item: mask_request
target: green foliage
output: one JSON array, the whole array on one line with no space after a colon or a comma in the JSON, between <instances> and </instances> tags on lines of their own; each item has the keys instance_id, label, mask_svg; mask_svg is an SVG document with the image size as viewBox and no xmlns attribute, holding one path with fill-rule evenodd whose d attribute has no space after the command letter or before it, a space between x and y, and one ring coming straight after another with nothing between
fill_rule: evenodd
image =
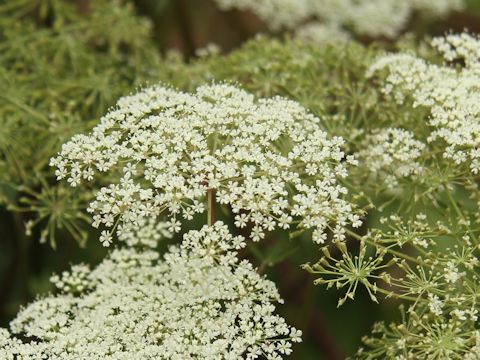
<instances>
[{"instance_id":1,"label":"green foliage","mask_svg":"<svg viewBox=\"0 0 480 360\"><path fill-rule=\"evenodd\" d=\"M133 6L119 2L101 1L91 2L85 10L71 2L59 0L44 0L40 1L12 1L0 2L0 198L12 211L24 213L23 220L29 222L29 226L36 225L42 240L49 240L54 247L56 229L63 228L82 245L86 239L85 220L89 220L84 212L90 193L75 193L67 186L55 182L52 169L48 166L49 158L58 151L61 144L75 134L89 129L121 95L129 92L137 86L152 78L159 71L161 61L155 46L149 39L150 23L135 16Z\"/></svg>"}]
</instances>

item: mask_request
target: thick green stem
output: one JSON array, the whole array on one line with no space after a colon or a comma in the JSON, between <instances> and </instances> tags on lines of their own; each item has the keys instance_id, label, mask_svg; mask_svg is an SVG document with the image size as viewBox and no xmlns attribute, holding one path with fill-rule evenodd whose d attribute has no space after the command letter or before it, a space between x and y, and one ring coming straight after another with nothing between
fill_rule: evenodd
<instances>
[{"instance_id":1,"label":"thick green stem","mask_svg":"<svg viewBox=\"0 0 480 360\"><path fill-rule=\"evenodd\" d=\"M214 189L208 189L207 192L207 208L208 212L207 219L208 226L212 226L215 221L216 200L216 196L215 191Z\"/></svg>"}]
</instances>

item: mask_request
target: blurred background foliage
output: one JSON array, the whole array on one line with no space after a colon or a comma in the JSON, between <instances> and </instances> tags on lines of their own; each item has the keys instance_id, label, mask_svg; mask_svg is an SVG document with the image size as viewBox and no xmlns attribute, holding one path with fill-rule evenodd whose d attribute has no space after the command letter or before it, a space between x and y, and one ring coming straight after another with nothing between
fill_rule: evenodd
<instances>
[{"instance_id":1,"label":"blurred background foliage","mask_svg":"<svg viewBox=\"0 0 480 360\"><path fill-rule=\"evenodd\" d=\"M449 18L427 24L413 19L408 31L398 42L365 38L339 46L322 46L295 40L287 33L256 35L267 31L266 26L251 13L235 11L220 12L210 0L138 0L134 1L80 0L0 0L0 325L5 327L21 305L50 290L49 278L52 273L67 269L72 262L98 263L107 252L98 242L85 209L97 184L77 189L56 181L48 160L71 135L90 129L117 99L143 85L159 81L189 91L205 81L233 81L259 96L282 95L298 101L324 120L324 125L331 134L344 136L351 145L360 134L357 129L371 129L399 116L414 122L424 116L420 108L408 113L393 102L378 101L379 92L364 75L366 68L384 49L409 48L418 46L420 36L443 34L446 30L480 32L480 1L470 0L465 12L452 14ZM319 249L305 236L292 239L282 233L274 233L264 242L250 246L243 256L248 257L277 284L286 303L280 310L290 323L304 331L304 343L296 348L292 359L340 359L353 354L375 320L396 318L399 303L394 300L373 304L366 293L360 293L357 300L337 309L338 293L314 286L310 275L300 268L301 264L319 259Z\"/></svg>"}]
</instances>

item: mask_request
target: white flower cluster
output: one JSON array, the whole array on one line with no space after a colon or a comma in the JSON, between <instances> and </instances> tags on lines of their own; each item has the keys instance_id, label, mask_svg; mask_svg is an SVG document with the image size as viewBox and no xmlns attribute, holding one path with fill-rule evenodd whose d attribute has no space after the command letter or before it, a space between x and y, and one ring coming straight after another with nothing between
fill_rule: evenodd
<instances>
[{"instance_id":1,"label":"white flower cluster","mask_svg":"<svg viewBox=\"0 0 480 360\"><path fill-rule=\"evenodd\" d=\"M369 76L385 68L389 71L383 91L387 94L392 94L398 103L402 103L406 97L413 97L413 107L421 106L430 109L429 125L434 128L428 141L441 139L447 144L443 155L447 158L452 159L457 164L468 163L472 172L477 175L480 171L480 93L478 85L480 81L480 40L474 36L464 33L434 39L432 45L442 53L447 63L440 65L428 62L414 55L406 54L387 55L376 62L369 70ZM454 65L455 60L463 62L465 66Z\"/></svg>"},{"instance_id":2,"label":"white flower cluster","mask_svg":"<svg viewBox=\"0 0 480 360\"><path fill-rule=\"evenodd\" d=\"M222 10L229 10L236 9L244 11L246 10L251 11L254 13L267 24L270 29L276 31L282 28L292 28L296 26L310 15L310 4L311 0L215 0L218 6Z\"/></svg>"},{"instance_id":3,"label":"white flower cluster","mask_svg":"<svg viewBox=\"0 0 480 360\"><path fill-rule=\"evenodd\" d=\"M61 292L56 296L51 295L38 300L21 311L11 324L12 333L32 340L25 343L4 330L0 330L0 359L112 359L116 360L145 359L253 359L261 357L279 359L291 353L291 343L300 341L301 332L287 325L284 319L274 314L274 302L281 302L274 284L256 273L248 260L238 261L235 251L245 246L243 237L232 237L224 224L218 222L213 225L185 234L181 247L172 247L161 262L157 252L131 248L114 250L94 271L86 271L84 266L74 267L73 272L54 279Z\"/></svg>"},{"instance_id":4,"label":"white flower cluster","mask_svg":"<svg viewBox=\"0 0 480 360\"><path fill-rule=\"evenodd\" d=\"M168 223L161 221L157 222L150 218L145 219L141 219L138 225L132 226L129 224L125 224L119 225L119 240L123 242L128 246L134 246L156 248L158 242L162 239L172 238L172 233L168 229Z\"/></svg>"},{"instance_id":5,"label":"white flower cluster","mask_svg":"<svg viewBox=\"0 0 480 360\"><path fill-rule=\"evenodd\" d=\"M366 137L361 150L358 154L359 161L374 174L385 181L387 187L392 188L398 184L398 179L421 174L422 170L421 164L417 161L426 145L415 139L413 133L404 129L396 128L386 128L374 132Z\"/></svg>"},{"instance_id":6,"label":"white flower cluster","mask_svg":"<svg viewBox=\"0 0 480 360\"><path fill-rule=\"evenodd\" d=\"M383 36L390 37L395 37L403 30L409 19L412 9L411 7L412 1L384 0L313 0L313 13L319 18L325 21L352 29L355 33L375 37Z\"/></svg>"},{"instance_id":7,"label":"white flower cluster","mask_svg":"<svg viewBox=\"0 0 480 360\"><path fill-rule=\"evenodd\" d=\"M92 180L95 170L105 172L115 167L123 169L120 182L101 188L88 210L94 214L94 226L104 225L115 228L114 224L137 225L146 218L156 218L164 212L170 215L169 231L180 232L179 216L190 221L196 213L205 213L205 200L207 192L215 192L219 204L228 204L235 215L235 225L242 228L252 223L251 238L255 241L263 238L265 233L279 227L287 230L294 221L301 228L314 228L314 241L323 242L326 229L332 228L336 239L343 239L345 226L349 221L358 222L358 217L344 197L347 191L337 180L347 175L346 163L356 163L352 156L345 157L342 147L345 141L339 137L329 138L320 126L320 120L308 112L296 102L281 98L255 100L254 96L231 85L213 84L199 87L193 95L162 87L151 87L131 96L120 99L117 108L108 113L89 135L77 135L64 145L60 154L50 161L59 179L67 177L70 184L75 186L83 179ZM111 242L111 233L105 231L100 240L107 245Z\"/></svg>"},{"instance_id":8,"label":"white flower cluster","mask_svg":"<svg viewBox=\"0 0 480 360\"><path fill-rule=\"evenodd\" d=\"M451 11L463 9L463 0L360 0L215 0L221 9L228 10L234 8L242 10L249 10L258 15L273 31L282 28L293 29L312 17L325 22L326 26L332 26L338 29L342 27L348 28L359 34L375 37L383 36L392 38L398 36L408 23L415 12L420 12L429 16L438 17L445 16Z\"/></svg>"},{"instance_id":9,"label":"white flower cluster","mask_svg":"<svg viewBox=\"0 0 480 360\"><path fill-rule=\"evenodd\" d=\"M356 33L376 37L384 36L390 38L398 36L402 30L404 30L414 12L419 11L434 16L443 16L453 10L458 10L462 8L463 4L463 0L437 0L433 1L417 0L405 0L401 1L395 0L312 0L313 8L313 13L319 18L335 24L341 25L351 29Z\"/></svg>"},{"instance_id":10,"label":"white flower cluster","mask_svg":"<svg viewBox=\"0 0 480 360\"><path fill-rule=\"evenodd\" d=\"M429 13L435 16L445 16L449 13L453 11L459 11L464 9L465 3L463 0L434 0L436 1L428 0L410 0L411 5L413 9L424 12Z\"/></svg>"},{"instance_id":11,"label":"white flower cluster","mask_svg":"<svg viewBox=\"0 0 480 360\"><path fill-rule=\"evenodd\" d=\"M351 40L350 34L337 25L333 24L328 25L324 23L316 21L312 21L298 28L298 29L295 33L296 38L312 42L318 45L330 44L334 44L345 43Z\"/></svg>"}]
</instances>

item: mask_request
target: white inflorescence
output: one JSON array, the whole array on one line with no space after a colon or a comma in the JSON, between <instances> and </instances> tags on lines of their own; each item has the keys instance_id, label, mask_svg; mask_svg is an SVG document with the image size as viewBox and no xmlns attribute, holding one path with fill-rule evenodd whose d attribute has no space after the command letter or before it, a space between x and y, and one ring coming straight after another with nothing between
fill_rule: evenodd
<instances>
[{"instance_id":1,"label":"white inflorescence","mask_svg":"<svg viewBox=\"0 0 480 360\"><path fill-rule=\"evenodd\" d=\"M468 163L472 172L477 175L480 171L480 93L479 89L480 77L480 40L474 36L465 33L457 35L449 35L444 38L434 39L432 45L439 50L447 63L440 65L428 62L414 55L407 54L387 55L379 60L370 68L369 75L384 69L389 70L383 90L386 94L392 94L398 103L402 103L406 97L413 97L413 107L421 106L430 109L429 123L433 129L428 141L440 139L446 143L444 154L446 158L451 159L458 164ZM455 61L463 62L464 66L454 65Z\"/></svg>"},{"instance_id":2,"label":"white inflorescence","mask_svg":"<svg viewBox=\"0 0 480 360\"><path fill-rule=\"evenodd\" d=\"M293 28L309 16L310 4L310 0L226 0L215 0L221 10L229 10L236 9L245 11L248 10L253 12L269 26L269 28L275 31L284 28Z\"/></svg>"},{"instance_id":3,"label":"white inflorescence","mask_svg":"<svg viewBox=\"0 0 480 360\"><path fill-rule=\"evenodd\" d=\"M445 16L449 11L462 9L463 4L463 0L442 0L438 1L422 0L405 0L401 1L395 0L312 0L313 12L318 18L323 19L331 23L335 23L349 27L353 29L355 33L376 37L384 36L391 38L398 36L406 27L413 13L417 11L433 16Z\"/></svg>"},{"instance_id":4,"label":"white inflorescence","mask_svg":"<svg viewBox=\"0 0 480 360\"><path fill-rule=\"evenodd\" d=\"M228 10L234 8L242 10L249 10L256 14L273 30L278 30L282 28L292 29L298 26L310 18L324 21L327 27L332 25L337 29L343 26L349 28L358 34L376 37L382 36L389 37L396 37L405 29L413 14L417 11L429 16L438 17L447 15L450 11L463 9L463 0L344 0L215 0L221 9Z\"/></svg>"},{"instance_id":5,"label":"white inflorescence","mask_svg":"<svg viewBox=\"0 0 480 360\"><path fill-rule=\"evenodd\" d=\"M150 218L140 220L140 223L135 226L130 226L130 224L123 224L119 226L119 240L126 244L128 246L141 246L145 247L156 248L160 240L170 238L172 237L172 233L168 229L168 224L164 222L157 222Z\"/></svg>"},{"instance_id":6,"label":"white inflorescence","mask_svg":"<svg viewBox=\"0 0 480 360\"><path fill-rule=\"evenodd\" d=\"M413 8L419 11L423 11L431 14L435 16L446 16L449 12L462 10L464 7L464 1L462 0L410 0Z\"/></svg>"},{"instance_id":7,"label":"white inflorescence","mask_svg":"<svg viewBox=\"0 0 480 360\"><path fill-rule=\"evenodd\" d=\"M348 32L344 30L340 27L334 24L327 24L320 22L314 21L306 24L298 28L295 34L296 38L312 42L318 45L330 44L334 44L345 43L352 39L351 38Z\"/></svg>"},{"instance_id":8,"label":"white inflorescence","mask_svg":"<svg viewBox=\"0 0 480 360\"><path fill-rule=\"evenodd\" d=\"M386 0L312 0L313 12L317 17L326 21L340 25L350 27L355 33L377 37L379 36L394 37L404 28L409 19L411 8L410 1Z\"/></svg>"},{"instance_id":9,"label":"white inflorescence","mask_svg":"<svg viewBox=\"0 0 480 360\"><path fill-rule=\"evenodd\" d=\"M180 218L191 220L195 213L205 213L205 198L208 191L215 191L217 203L229 205L235 215L235 225L241 228L252 224L251 238L256 241L262 239L265 233L279 227L287 230L294 221L301 228L313 228L315 241L322 242L326 229L332 229L336 239L343 239L345 225L352 221L359 223L350 203L343 199L347 191L337 180L347 175L346 163L355 163L354 159L343 152L344 139L337 137L329 138L320 127L320 120L308 112L296 102L277 97L255 100L254 96L233 86L213 84L199 87L193 95L162 87L152 87L119 100L117 108L106 115L90 134L76 136L63 146L59 155L51 161L59 179L66 178L73 187L83 180L91 180L96 170L103 172L117 168L122 174L119 183L101 188L88 210L94 214L94 226L104 225L115 228L114 224L135 225L147 218L157 218L162 212L169 216L169 231L176 232L180 230ZM111 233L104 231L100 240L107 246L111 241Z\"/></svg>"},{"instance_id":10,"label":"white inflorescence","mask_svg":"<svg viewBox=\"0 0 480 360\"><path fill-rule=\"evenodd\" d=\"M387 128L375 132L367 136L363 145L363 149L358 153L359 161L373 173L377 175L384 180L387 186L391 188L397 185L398 179L406 177L419 175L422 171L422 167L418 160L426 145L415 139L414 135L409 131L403 129L393 128Z\"/></svg>"},{"instance_id":11,"label":"white inflorescence","mask_svg":"<svg viewBox=\"0 0 480 360\"><path fill-rule=\"evenodd\" d=\"M224 224L218 223L187 233L181 246L171 248L162 261L154 250L116 249L93 271L84 266L73 267L72 272L51 278L59 289L60 294L39 299L21 311L11 324L12 333L26 337L32 341L24 343L4 330L0 330L0 359L110 359L114 360L147 359L254 359L260 357L279 359L291 353L291 343L300 341L301 332L287 325L284 319L274 314L274 302L281 302L274 283L257 274L249 262L237 260L236 251L245 246L243 237L232 237Z\"/></svg>"}]
</instances>

